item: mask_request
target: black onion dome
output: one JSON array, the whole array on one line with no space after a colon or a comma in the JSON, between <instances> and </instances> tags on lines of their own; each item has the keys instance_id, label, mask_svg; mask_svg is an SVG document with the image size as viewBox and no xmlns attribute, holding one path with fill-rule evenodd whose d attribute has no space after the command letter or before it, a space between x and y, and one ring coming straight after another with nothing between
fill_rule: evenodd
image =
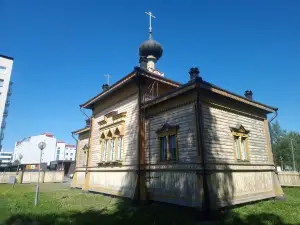
<instances>
[{"instance_id":1,"label":"black onion dome","mask_svg":"<svg viewBox=\"0 0 300 225\"><path fill-rule=\"evenodd\" d=\"M142 43L139 49L139 56L142 57L146 57L150 55L154 56L157 60L161 57L163 52L162 45L158 42L154 40L150 39Z\"/></svg>"}]
</instances>

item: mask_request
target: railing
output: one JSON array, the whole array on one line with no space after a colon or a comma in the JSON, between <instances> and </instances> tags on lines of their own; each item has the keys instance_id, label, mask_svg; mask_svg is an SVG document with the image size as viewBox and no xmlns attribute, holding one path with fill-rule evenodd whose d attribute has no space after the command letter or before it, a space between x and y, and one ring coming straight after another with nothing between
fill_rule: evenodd
<instances>
[{"instance_id":1,"label":"railing","mask_svg":"<svg viewBox=\"0 0 300 225\"><path fill-rule=\"evenodd\" d=\"M5 107L9 107L10 103L10 100L7 100L5 104Z\"/></svg>"},{"instance_id":2,"label":"railing","mask_svg":"<svg viewBox=\"0 0 300 225\"><path fill-rule=\"evenodd\" d=\"M5 117L9 116L8 115L8 111L9 110L5 109L3 115Z\"/></svg>"}]
</instances>

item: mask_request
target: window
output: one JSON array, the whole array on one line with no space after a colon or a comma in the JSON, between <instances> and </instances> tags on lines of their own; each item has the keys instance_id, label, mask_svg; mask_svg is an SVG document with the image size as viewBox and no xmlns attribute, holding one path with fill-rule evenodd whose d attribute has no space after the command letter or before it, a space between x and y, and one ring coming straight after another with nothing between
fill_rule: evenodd
<instances>
[{"instance_id":1,"label":"window","mask_svg":"<svg viewBox=\"0 0 300 225\"><path fill-rule=\"evenodd\" d=\"M59 147L56 149L60 150L60 147Z\"/></svg>"},{"instance_id":2,"label":"window","mask_svg":"<svg viewBox=\"0 0 300 225\"><path fill-rule=\"evenodd\" d=\"M163 161L167 160L167 137L165 136L161 137L160 136L161 146L161 160Z\"/></svg>"},{"instance_id":3,"label":"window","mask_svg":"<svg viewBox=\"0 0 300 225\"><path fill-rule=\"evenodd\" d=\"M175 135L170 135L169 138L170 152L171 156L171 160L176 160L176 139Z\"/></svg>"},{"instance_id":4,"label":"window","mask_svg":"<svg viewBox=\"0 0 300 225\"><path fill-rule=\"evenodd\" d=\"M103 148L102 157L102 161L106 161L107 146L107 142L106 138L103 142Z\"/></svg>"},{"instance_id":5,"label":"window","mask_svg":"<svg viewBox=\"0 0 300 225\"><path fill-rule=\"evenodd\" d=\"M66 153L66 156L68 156L68 153Z\"/></svg>"},{"instance_id":6,"label":"window","mask_svg":"<svg viewBox=\"0 0 300 225\"><path fill-rule=\"evenodd\" d=\"M177 155L176 138L175 134L171 134L173 135L161 136L160 138L161 160L164 161L171 160L175 160L177 159Z\"/></svg>"},{"instance_id":7,"label":"window","mask_svg":"<svg viewBox=\"0 0 300 225\"><path fill-rule=\"evenodd\" d=\"M73 153L70 153L70 156L73 156Z\"/></svg>"},{"instance_id":8,"label":"window","mask_svg":"<svg viewBox=\"0 0 300 225\"><path fill-rule=\"evenodd\" d=\"M242 126L239 127L241 128L231 128L233 137L234 139L234 151L236 160L241 161L249 161L249 157L248 142L248 135L249 131L246 131L244 127Z\"/></svg>"},{"instance_id":9,"label":"window","mask_svg":"<svg viewBox=\"0 0 300 225\"><path fill-rule=\"evenodd\" d=\"M60 154L60 150L57 150L57 154L59 155Z\"/></svg>"},{"instance_id":10,"label":"window","mask_svg":"<svg viewBox=\"0 0 300 225\"><path fill-rule=\"evenodd\" d=\"M120 136L119 138L118 136L117 143L117 160L121 160L122 154L122 136Z\"/></svg>"},{"instance_id":11,"label":"window","mask_svg":"<svg viewBox=\"0 0 300 225\"><path fill-rule=\"evenodd\" d=\"M112 139L114 138L110 139L110 161L113 161L114 159L114 139Z\"/></svg>"},{"instance_id":12,"label":"window","mask_svg":"<svg viewBox=\"0 0 300 225\"><path fill-rule=\"evenodd\" d=\"M6 67L2 66L0 66L0 73L5 74L6 72Z\"/></svg>"},{"instance_id":13,"label":"window","mask_svg":"<svg viewBox=\"0 0 300 225\"><path fill-rule=\"evenodd\" d=\"M4 83L4 80L2 79L0 79L0 88L3 87Z\"/></svg>"},{"instance_id":14,"label":"window","mask_svg":"<svg viewBox=\"0 0 300 225\"><path fill-rule=\"evenodd\" d=\"M72 160L72 158L69 159Z\"/></svg>"},{"instance_id":15,"label":"window","mask_svg":"<svg viewBox=\"0 0 300 225\"><path fill-rule=\"evenodd\" d=\"M159 137L160 143L160 155L161 161L175 161L178 159L177 146L177 139L176 137L179 126L172 126L168 124L164 124L162 128L156 131Z\"/></svg>"},{"instance_id":16,"label":"window","mask_svg":"<svg viewBox=\"0 0 300 225\"><path fill-rule=\"evenodd\" d=\"M57 154L56 159L57 160L59 160L59 154Z\"/></svg>"}]
</instances>

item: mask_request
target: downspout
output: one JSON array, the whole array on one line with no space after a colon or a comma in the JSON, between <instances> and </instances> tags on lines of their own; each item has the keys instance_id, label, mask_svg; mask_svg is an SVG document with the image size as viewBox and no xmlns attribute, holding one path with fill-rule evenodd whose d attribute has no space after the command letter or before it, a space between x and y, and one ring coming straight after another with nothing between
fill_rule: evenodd
<instances>
[{"instance_id":1,"label":"downspout","mask_svg":"<svg viewBox=\"0 0 300 225\"><path fill-rule=\"evenodd\" d=\"M278 173L277 169L276 158L276 154L274 150L273 152L272 145L272 137L270 131L271 126L271 122L277 117L278 113L278 109L277 109L273 112L275 113L271 119L269 120L268 121L269 130L270 142L271 142L270 144L271 150L273 154L273 156L274 160L273 158L275 168L275 172Z\"/></svg>"},{"instance_id":2,"label":"downspout","mask_svg":"<svg viewBox=\"0 0 300 225\"><path fill-rule=\"evenodd\" d=\"M198 147L200 148L201 160L203 172L202 175L203 173L202 179L203 183L204 201L204 206L203 204L204 210L205 212L209 212L210 208L209 188L208 187L207 176L206 161L205 163L206 158L206 154L203 139L203 127L202 112L202 108L200 102L200 86L197 84L199 84L196 80L197 86L197 91L196 106L197 120L198 124L197 128L197 132L198 138L197 136L198 142Z\"/></svg>"},{"instance_id":3,"label":"downspout","mask_svg":"<svg viewBox=\"0 0 300 225\"><path fill-rule=\"evenodd\" d=\"M82 108L80 108L80 111L89 119L90 123L89 137L88 140L88 148L86 160L86 170L85 172L87 175L88 171L88 162L90 150L90 141L91 137L92 125L92 120L91 122L92 116L90 117L84 112Z\"/></svg>"}]
</instances>

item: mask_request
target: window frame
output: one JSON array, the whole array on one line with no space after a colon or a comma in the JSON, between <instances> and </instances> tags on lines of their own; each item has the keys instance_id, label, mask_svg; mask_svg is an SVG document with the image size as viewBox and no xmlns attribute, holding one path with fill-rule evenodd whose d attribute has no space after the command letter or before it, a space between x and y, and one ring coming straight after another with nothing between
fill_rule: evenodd
<instances>
[{"instance_id":1,"label":"window frame","mask_svg":"<svg viewBox=\"0 0 300 225\"><path fill-rule=\"evenodd\" d=\"M238 162L250 162L250 155L248 139L249 137L249 131L245 130L243 126L240 126L240 128L233 128L231 129L233 141L233 143L234 159ZM238 139L238 145L239 159L236 150L236 139ZM244 152L242 148L242 141L244 138L244 145L245 153L242 152Z\"/></svg>"},{"instance_id":2,"label":"window frame","mask_svg":"<svg viewBox=\"0 0 300 225\"><path fill-rule=\"evenodd\" d=\"M123 141L124 143L124 136L120 135L115 138L116 139L115 148L116 148L115 155L115 160L118 161L122 161L122 157L123 157L122 151L124 150ZM120 150L119 147L119 137L121 141L120 142Z\"/></svg>"},{"instance_id":3,"label":"window frame","mask_svg":"<svg viewBox=\"0 0 300 225\"><path fill-rule=\"evenodd\" d=\"M178 138L178 132L179 126L172 126L168 124L164 124L162 128L156 131L159 141L158 140L159 146L159 158L160 162L175 162L179 161L179 157ZM171 157L170 140L170 136L175 136L175 145L176 149L175 150L175 157L173 160ZM162 138L165 137L166 137L167 147L167 158L165 159L163 159L162 154L163 149L162 148Z\"/></svg>"}]
</instances>

